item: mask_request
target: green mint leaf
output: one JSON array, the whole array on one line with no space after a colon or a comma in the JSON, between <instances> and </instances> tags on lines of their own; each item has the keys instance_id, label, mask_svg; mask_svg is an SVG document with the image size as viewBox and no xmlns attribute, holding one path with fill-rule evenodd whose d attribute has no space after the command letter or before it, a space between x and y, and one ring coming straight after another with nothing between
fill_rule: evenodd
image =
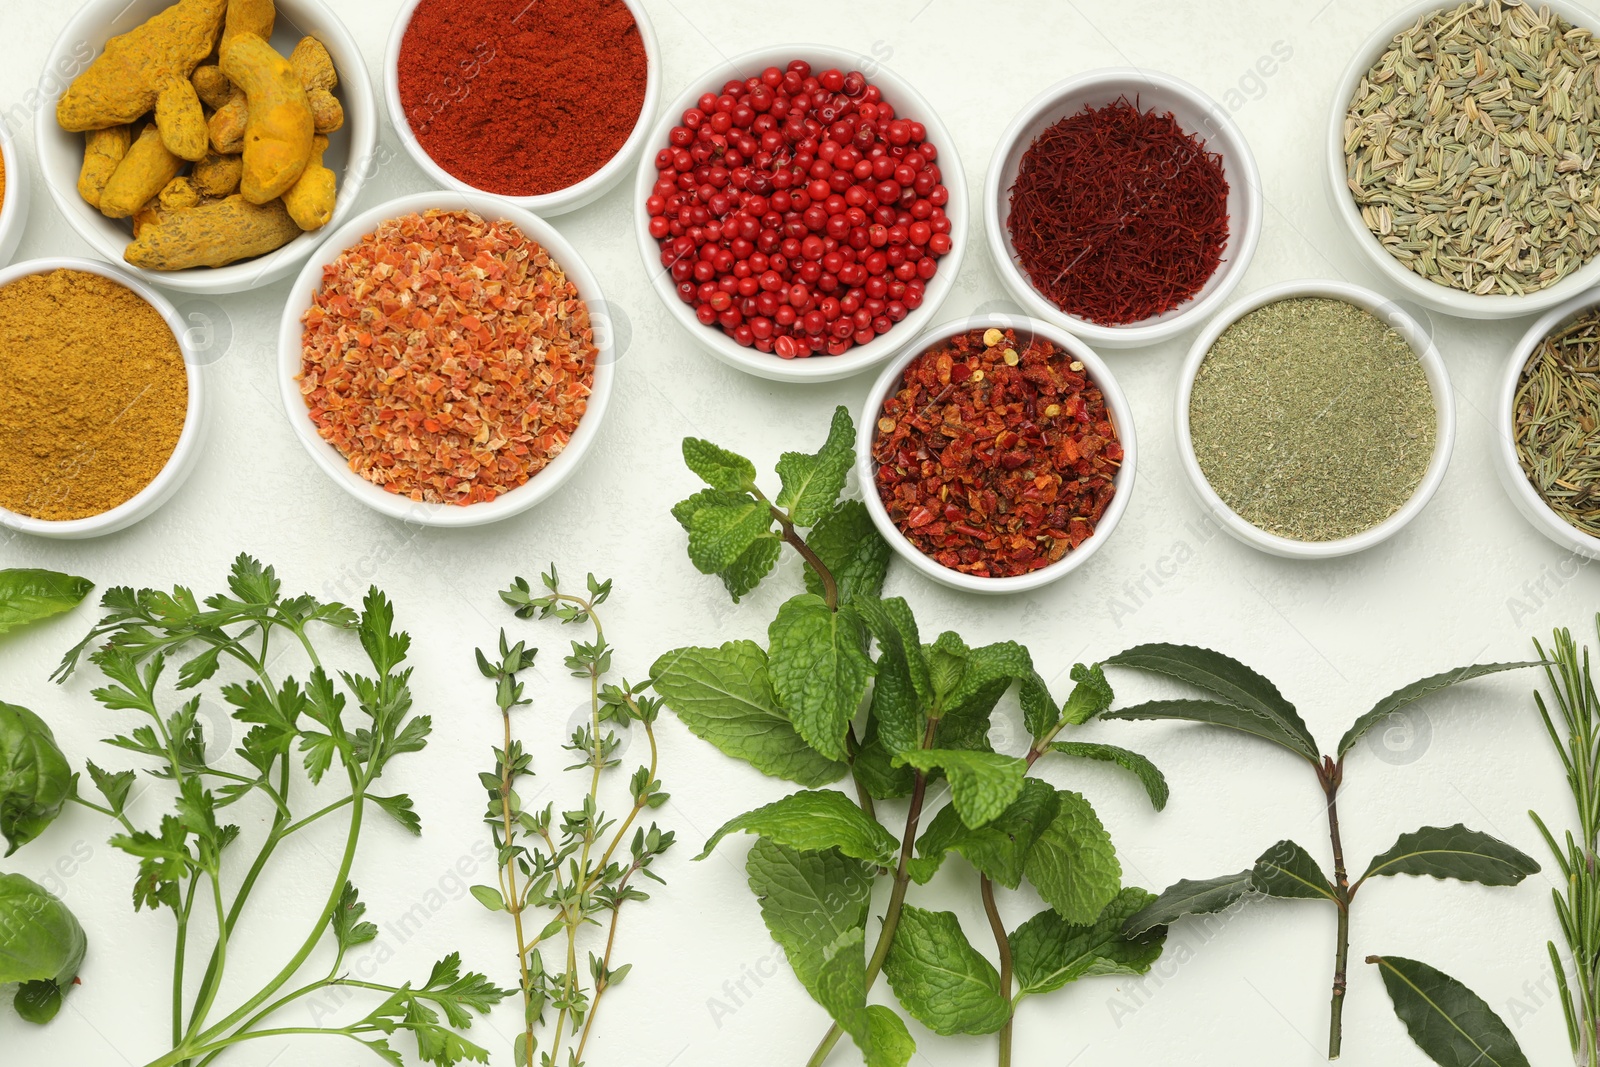
<instances>
[{"instance_id":1,"label":"green mint leaf","mask_svg":"<svg viewBox=\"0 0 1600 1067\"><path fill-rule=\"evenodd\" d=\"M33 881L19 874L0 874L0 986L15 982L47 981L61 987L68 986L77 975L87 949L87 941L81 926L66 905Z\"/></svg>"},{"instance_id":2,"label":"green mint leaf","mask_svg":"<svg viewBox=\"0 0 1600 1067\"><path fill-rule=\"evenodd\" d=\"M1421 679L1390 694L1355 722L1340 741L1336 755L1341 758L1372 728L1405 706L1432 693L1459 683L1496 673L1542 665L1538 661L1526 662L1498 663L1469 665Z\"/></svg>"},{"instance_id":3,"label":"green mint leaf","mask_svg":"<svg viewBox=\"0 0 1600 1067\"><path fill-rule=\"evenodd\" d=\"M926 731L926 709L932 702L932 690L914 616L904 598L893 598L883 601L864 599L856 602L855 607L878 645L879 654L871 704L871 721L876 724L876 735L891 755L920 747Z\"/></svg>"},{"instance_id":4,"label":"green mint leaf","mask_svg":"<svg viewBox=\"0 0 1600 1067\"><path fill-rule=\"evenodd\" d=\"M1109 835L1089 802L1075 792L1061 790L1057 792L1058 809L1055 817L1036 842L1027 860L1026 875L1045 901L1068 923L1091 924L1121 889L1121 868Z\"/></svg>"},{"instance_id":5,"label":"green mint leaf","mask_svg":"<svg viewBox=\"0 0 1600 1067\"><path fill-rule=\"evenodd\" d=\"M1395 1011L1418 1046L1440 1067L1528 1067L1528 1061L1511 1032L1489 1005L1459 981L1423 963L1399 957L1369 956L1366 962L1378 965Z\"/></svg>"},{"instance_id":6,"label":"green mint leaf","mask_svg":"<svg viewBox=\"0 0 1600 1067\"><path fill-rule=\"evenodd\" d=\"M1277 744L1314 763L1318 763L1311 750L1271 718L1231 704L1204 700L1183 699L1153 701L1104 714L1102 718L1108 720L1179 720L1206 724L1239 731Z\"/></svg>"},{"instance_id":7,"label":"green mint leaf","mask_svg":"<svg viewBox=\"0 0 1600 1067\"><path fill-rule=\"evenodd\" d=\"M1097 743L1055 742L1050 746L1053 751L1072 757L1113 763L1133 773L1144 787L1152 805L1157 812L1163 810L1169 798L1169 786L1162 772L1147 758L1137 753L1119 747Z\"/></svg>"},{"instance_id":8,"label":"green mint leaf","mask_svg":"<svg viewBox=\"0 0 1600 1067\"><path fill-rule=\"evenodd\" d=\"M1391 848L1373 859L1363 878L1400 875L1429 876L1440 879L1453 879L1493 886L1513 886L1542 869L1534 859L1507 843L1484 833L1457 824L1446 828L1424 827L1412 833L1402 834Z\"/></svg>"},{"instance_id":9,"label":"green mint leaf","mask_svg":"<svg viewBox=\"0 0 1600 1067\"><path fill-rule=\"evenodd\" d=\"M1141 888L1126 888L1113 899L1092 924L1076 925L1065 922L1054 910L1044 910L1020 926L1009 936L1016 978L1020 988L1018 998L1055 991L1080 978L1104 975L1141 975L1147 973L1163 950L1166 936L1164 927L1141 938L1128 938L1121 932L1125 922L1155 900L1154 896Z\"/></svg>"},{"instance_id":10,"label":"green mint leaf","mask_svg":"<svg viewBox=\"0 0 1600 1067\"><path fill-rule=\"evenodd\" d=\"M414 809L413 803L408 795L401 794L396 796L384 797L369 795L367 799L375 804L397 822L405 830L414 836L421 836L421 821Z\"/></svg>"},{"instance_id":11,"label":"green mint leaf","mask_svg":"<svg viewBox=\"0 0 1600 1067\"><path fill-rule=\"evenodd\" d=\"M848 409L841 406L836 408L827 440L820 451L813 455L789 452L780 457L776 469L781 481L781 490L775 502L778 507L787 510L794 525L801 528L808 528L819 522L833 507L844 487L854 459L855 429Z\"/></svg>"},{"instance_id":12,"label":"green mint leaf","mask_svg":"<svg viewBox=\"0 0 1600 1067\"><path fill-rule=\"evenodd\" d=\"M1019 798L990 823L979 829L972 829L962 822L953 805L940 808L917 843L917 857L911 861L910 874L920 884L926 884L940 867L947 852L954 851L994 881L1014 890L1020 883L1027 859L1039 837L1055 818L1059 805L1055 789L1039 779L1027 778Z\"/></svg>"},{"instance_id":13,"label":"green mint leaf","mask_svg":"<svg viewBox=\"0 0 1600 1067\"><path fill-rule=\"evenodd\" d=\"M1110 708L1114 699L1114 694L1100 664L1091 665L1075 664L1069 676L1076 684L1062 710L1063 719L1070 725L1081 725L1102 714Z\"/></svg>"},{"instance_id":14,"label":"green mint leaf","mask_svg":"<svg viewBox=\"0 0 1600 1067\"><path fill-rule=\"evenodd\" d=\"M966 668L958 684L948 692L942 706L945 717L955 717L969 715L988 716L1013 682L1035 676L1035 671L1028 649L1013 641L1006 641L972 649L967 657Z\"/></svg>"},{"instance_id":15,"label":"green mint leaf","mask_svg":"<svg viewBox=\"0 0 1600 1067\"><path fill-rule=\"evenodd\" d=\"M834 850L799 851L762 836L752 847L745 862L750 886L758 900L764 922L774 940L782 947L795 974L809 990L824 961L824 950L852 930L865 930L876 872L870 865Z\"/></svg>"},{"instance_id":16,"label":"green mint leaf","mask_svg":"<svg viewBox=\"0 0 1600 1067\"><path fill-rule=\"evenodd\" d=\"M871 1005L867 1008L871 1046L867 1056L867 1067L907 1067L916 1051L916 1045L903 1020L890 1008L880 1005Z\"/></svg>"},{"instance_id":17,"label":"green mint leaf","mask_svg":"<svg viewBox=\"0 0 1600 1067\"><path fill-rule=\"evenodd\" d=\"M1124 924L1123 931L1126 936L1137 937L1157 928L1169 926L1185 916L1223 912L1252 891L1252 869L1205 880L1179 880Z\"/></svg>"},{"instance_id":18,"label":"green mint leaf","mask_svg":"<svg viewBox=\"0 0 1600 1067\"><path fill-rule=\"evenodd\" d=\"M866 632L859 616L849 606L831 612L823 600L813 594L801 594L784 603L769 628L769 673L777 700L789 713L796 730L817 752L834 761L847 760L846 736L875 670L866 652Z\"/></svg>"},{"instance_id":19,"label":"green mint leaf","mask_svg":"<svg viewBox=\"0 0 1600 1067\"><path fill-rule=\"evenodd\" d=\"M887 572L891 550L876 528L865 505L858 500L847 500L840 503L812 527L805 541L836 580L839 604L852 604L864 598L876 598L880 595ZM821 597L824 592L822 581L814 568L808 562L803 572L807 590Z\"/></svg>"},{"instance_id":20,"label":"green mint leaf","mask_svg":"<svg viewBox=\"0 0 1600 1067\"><path fill-rule=\"evenodd\" d=\"M734 641L717 648L684 648L662 655L651 668L652 685L659 696L692 733L733 757L749 762L763 773L812 787L835 783L848 772L846 764L819 755L801 738L785 713L779 708L768 673L767 655L752 641Z\"/></svg>"},{"instance_id":21,"label":"green mint leaf","mask_svg":"<svg viewBox=\"0 0 1600 1067\"><path fill-rule=\"evenodd\" d=\"M924 655L929 668L929 680L933 690L934 704L942 709L946 698L960 683L967 669L967 662L971 650L957 634L946 630L938 636L932 645L925 646Z\"/></svg>"},{"instance_id":22,"label":"green mint leaf","mask_svg":"<svg viewBox=\"0 0 1600 1067\"><path fill-rule=\"evenodd\" d=\"M52 616L64 613L77 606L94 587L90 580L61 573L36 569L0 569L0 635Z\"/></svg>"},{"instance_id":23,"label":"green mint leaf","mask_svg":"<svg viewBox=\"0 0 1600 1067\"><path fill-rule=\"evenodd\" d=\"M691 561L704 574L717 574L733 566L758 539L771 537L772 517L766 505L750 498L733 505L716 505L699 508L690 519L688 549Z\"/></svg>"},{"instance_id":24,"label":"green mint leaf","mask_svg":"<svg viewBox=\"0 0 1600 1067\"><path fill-rule=\"evenodd\" d=\"M762 537L753 542L731 565L719 574L734 603L755 589L777 564L782 552L781 542L777 538Z\"/></svg>"},{"instance_id":25,"label":"green mint leaf","mask_svg":"<svg viewBox=\"0 0 1600 1067\"><path fill-rule=\"evenodd\" d=\"M865 936L863 929L850 929L823 950L823 960L814 978L813 995L862 1051L867 1067L905 1067L915 1047L903 1023L886 1007L869 1008L866 1002Z\"/></svg>"},{"instance_id":26,"label":"green mint leaf","mask_svg":"<svg viewBox=\"0 0 1600 1067\"><path fill-rule=\"evenodd\" d=\"M676 504L672 509L673 515L686 532L691 528L693 517L697 512L707 507L733 507L749 502L755 499L748 493L732 493L710 488L702 490Z\"/></svg>"},{"instance_id":27,"label":"green mint leaf","mask_svg":"<svg viewBox=\"0 0 1600 1067\"><path fill-rule=\"evenodd\" d=\"M805 851L819 851L835 847L844 855L885 867L893 864L899 844L889 831L868 816L843 793L832 790L809 790L793 794L730 820L711 837L697 860L707 858L723 838L734 832L749 832L790 848Z\"/></svg>"},{"instance_id":28,"label":"green mint leaf","mask_svg":"<svg viewBox=\"0 0 1600 1067\"><path fill-rule=\"evenodd\" d=\"M755 484L756 470L751 461L706 440L690 437L683 440L682 451L686 466L714 489L729 493L742 493L751 489Z\"/></svg>"},{"instance_id":29,"label":"green mint leaf","mask_svg":"<svg viewBox=\"0 0 1600 1067\"><path fill-rule=\"evenodd\" d=\"M1028 766L1024 760L994 753L937 749L906 751L895 758L898 764L910 765L926 772L938 767L943 771L950 784L953 805L967 826L977 828L995 819L1022 794Z\"/></svg>"},{"instance_id":30,"label":"green mint leaf","mask_svg":"<svg viewBox=\"0 0 1600 1067\"><path fill-rule=\"evenodd\" d=\"M1020 679L1019 700L1024 716L1024 726L1036 742L1055 728L1061 719L1046 681L1035 671Z\"/></svg>"},{"instance_id":31,"label":"green mint leaf","mask_svg":"<svg viewBox=\"0 0 1600 1067\"><path fill-rule=\"evenodd\" d=\"M911 1015L934 1032L944 1036L994 1033L1004 1025L1012 1011L1009 997L1001 992L997 970L971 946L954 913L934 912L905 905L883 970L897 998Z\"/></svg>"},{"instance_id":32,"label":"green mint leaf","mask_svg":"<svg viewBox=\"0 0 1600 1067\"><path fill-rule=\"evenodd\" d=\"M878 734L878 720L869 717L865 732L851 768L855 780L875 799L883 800L907 797L914 791L915 773L911 767L893 764L894 753L890 752Z\"/></svg>"},{"instance_id":33,"label":"green mint leaf","mask_svg":"<svg viewBox=\"0 0 1600 1067\"><path fill-rule=\"evenodd\" d=\"M1237 660L1212 650L1186 645L1148 644L1129 649L1110 658L1105 662L1172 677L1208 692L1226 704L1249 712L1271 725L1265 728L1246 731L1276 742L1315 764L1320 764L1319 751L1314 739L1295 709L1269 680ZM1209 719L1199 719L1240 730L1243 726ZM1124 712L1107 717L1133 717Z\"/></svg>"},{"instance_id":34,"label":"green mint leaf","mask_svg":"<svg viewBox=\"0 0 1600 1067\"><path fill-rule=\"evenodd\" d=\"M77 781L48 724L28 709L0 701L0 833L8 842L6 857L37 837L57 818L75 791Z\"/></svg>"},{"instance_id":35,"label":"green mint leaf","mask_svg":"<svg viewBox=\"0 0 1600 1067\"><path fill-rule=\"evenodd\" d=\"M1260 856L1252 872L1251 883L1253 889L1270 896L1287 899L1325 899L1331 902L1337 902L1335 891L1313 857L1301 846L1291 840L1282 840Z\"/></svg>"}]
</instances>

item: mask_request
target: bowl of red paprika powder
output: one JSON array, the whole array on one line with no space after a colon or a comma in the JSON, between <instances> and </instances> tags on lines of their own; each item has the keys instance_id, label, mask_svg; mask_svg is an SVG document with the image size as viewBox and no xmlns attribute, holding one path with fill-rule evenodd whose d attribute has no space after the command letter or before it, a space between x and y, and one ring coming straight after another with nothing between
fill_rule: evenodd
<instances>
[{"instance_id":1,"label":"bowl of red paprika powder","mask_svg":"<svg viewBox=\"0 0 1600 1067\"><path fill-rule=\"evenodd\" d=\"M1137 449L1131 407L1106 364L1083 341L1052 324L1020 315L980 315L932 328L885 368L868 396L858 428L857 472L871 519L894 550L923 575L953 588L986 595L1025 592L1056 582L1085 564L1111 537L1128 505L1134 484Z\"/></svg>"},{"instance_id":2,"label":"bowl of red paprika powder","mask_svg":"<svg viewBox=\"0 0 1600 1067\"><path fill-rule=\"evenodd\" d=\"M1254 155L1225 107L1184 81L1152 71L1124 68L1086 72L1050 86L1024 107L1000 138L985 182L984 203L987 241L1003 284L1028 314L1069 330L1099 347L1126 348L1157 344L1196 326L1224 304L1248 268L1262 229L1263 201Z\"/></svg>"},{"instance_id":3,"label":"bowl of red paprika powder","mask_svg":"<svg viewBox=\"0 0 1600 1067\"><path fill-rule=\"evenodd\" d=\"M490 193L543 216L561 215L589 204L613 188L630 169L646 141L660 94L660 55L653 29L640 0L547 0L507 3L503 0L406 0L395 20L386 52L385 95L393 124L412 159L440 185L457 191Z\"/></svg>"},{"instance_id":4,"label":"bowl of red paprika powder","mask_svg":"<svg viewBox=\"0 0 1600 1067\"><path fill-rule=\"evenodd\" d=\"M849 377L880 366L926 328L953 285L967 246L967 186L952 136L920 93L870 55L810 43L761 49L720 63L665 106L647 142L634 187L636 236L655 290L673 316L716 358L746 373L778 381L825 382Z\"/></svg>"}]
</instances>

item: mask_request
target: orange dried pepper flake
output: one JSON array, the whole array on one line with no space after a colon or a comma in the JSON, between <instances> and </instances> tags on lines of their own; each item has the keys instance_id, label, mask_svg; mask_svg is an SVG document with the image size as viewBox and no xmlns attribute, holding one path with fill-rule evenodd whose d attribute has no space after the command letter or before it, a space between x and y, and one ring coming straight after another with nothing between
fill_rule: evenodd
<instances>
[{"instance_id":1,"label":"orange dried pepper flake","mask_svg":"<svg viewBox=\"0 0 1600 1067\"><path fill-rule=\"evenodd\" d=\"M323 281L303 319L302 396L321 437L342 452L354 472L389 491L419 502L465 505L488 501L525 483L564 450L587 409L598 354L586 303L549 253L508 221L487 222L475 213L432 211L388 220L324 269Z\"/></svg>"}]
</instances>

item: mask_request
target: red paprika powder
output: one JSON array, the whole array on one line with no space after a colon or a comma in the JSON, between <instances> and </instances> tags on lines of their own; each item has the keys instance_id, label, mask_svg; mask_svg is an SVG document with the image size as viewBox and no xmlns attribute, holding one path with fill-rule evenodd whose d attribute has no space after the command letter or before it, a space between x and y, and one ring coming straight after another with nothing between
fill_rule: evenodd
<instances>
[{"instance_id":1,"label":"red paprika powder","mask_svg":"<svg viewBox=\"0 0 1600 1067\"><path fill-rule=\"evenodd\" d=\"M399 91L406 120L425 151L445 171L476 188L498 195L533 196L566 189L598 171L621 149L641 117L649 67L638 25L622 0L425 0L417 6L403 37L398 62Z\"/></svg>"}]
</instances>

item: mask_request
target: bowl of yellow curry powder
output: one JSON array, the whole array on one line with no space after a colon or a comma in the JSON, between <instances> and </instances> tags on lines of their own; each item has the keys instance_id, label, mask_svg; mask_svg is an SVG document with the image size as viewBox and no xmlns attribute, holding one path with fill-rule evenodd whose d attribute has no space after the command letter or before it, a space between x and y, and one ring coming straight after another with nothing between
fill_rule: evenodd
<instances>
[{"instance_id":1,"label":"bowl of yellow curry powder","mask_svg":"<svg viewBox=\"0 0 1600 1067\"><path fill-rule=\"evenodd\" d=\"M174 307L155 291L109 265L74 258L22 262L0 272L0 528L57 538L88 538L120 530L151 514L178 489L198 458L203 427L201 373Z\"/></svg>"}]
</instances>

